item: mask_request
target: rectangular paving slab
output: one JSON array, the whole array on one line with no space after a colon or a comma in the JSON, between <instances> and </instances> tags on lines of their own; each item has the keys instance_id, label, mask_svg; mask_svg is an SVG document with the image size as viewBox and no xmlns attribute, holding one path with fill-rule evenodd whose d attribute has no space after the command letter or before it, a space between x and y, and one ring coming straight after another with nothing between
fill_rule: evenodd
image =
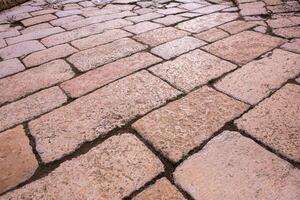
<instances>
[{"instance_id":1,"label":"rectangular paving slab","mask_svg":"<svg viewBox=\"0 0 300 200\"><path fill-rule=\"evenodd\" d=\"M133 135L126 133L121 135L111 137L102 143L93 148L87 153L71 160L65 162L45 177L6 194L0 197L1 200L14 199L29 199L33 200L48 199L84 199L115 200L121 199L143 186L146 183L163 171L163 166L159 159L140 141Z\"/></svg>"}]
</instances>

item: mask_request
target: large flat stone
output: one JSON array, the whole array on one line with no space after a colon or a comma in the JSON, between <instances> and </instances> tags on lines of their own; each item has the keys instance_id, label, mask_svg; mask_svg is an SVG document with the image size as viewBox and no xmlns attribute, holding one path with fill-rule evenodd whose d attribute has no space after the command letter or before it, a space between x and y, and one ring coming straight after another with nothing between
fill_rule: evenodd
<instances>
[{"instance_id":1,"label":"large flat stone","mask_svg":"<svg viewBox=\"0 0 300 200\"><path fill-rule=\"evenodd\" d=\"M25 68L23 64L17 59L9 59L11 60L7 60L0 62L0 78L2 78L7 76L24 70Z\"/></svg>"},{"instance_id":2,"label":"large flat stone","mask_svg":"<svg viewBox=\"0 0 300 200\"><path fill-rule=\"evenodd\" d=\"M0 198L1 200L8 199L30 199L34 200L47 199L85 199L114 200L121 199L139 188L163 171L163 166L160 161L147 147L133 135L126 133L121 135L112 137L93 148L88 153L63 163L51 173L45 177L6 194Z\"/></svg>"},{"instance_id":3,"label":"large flat stone","mask_svg":"<svg viewBox=\"0 0 300 200\"><path fill-rule=\"evenodd\" d=\"M142 22L135 24L134 25L125 27L124 29L132 33L137 34L143 33L148 31L162 27L162 25L155 23L147 21L146 22Z\"/></svg>"},{"instance_id":4,"label":"large flat stone","mask_svg":"<svg viewBox=\"0 0 300 200\"><path fill-rule=\"evenodd\" d=\"M300 195L299 187L300 185L300 171L285 161L260 146L250 139L243 136L236 132L225 131L220 135L216 137L212 140L199 152L190 157L177 168L174 174L175 182L181 186L186 191L196 200L206 200L235 199L251 200L256 199L263 200L267 199L288 200L292 200L299 199Z\"/></svg>"},{"instance_id":5,"label":"large flat stone","mask_svg":"<svg viewBox=\"0 0 300 200\"><path fill-rule=\"evenodd\" d=\"M147 72L143 71L122 79L107 86L99 89L89 95L82 97L67 105L51 112L29 123L30 130L36 141L36 148L44 162L49 162L60 158L65 155L70 153L77 149L82 143L93 140L100 136L103 136L113 129L119 127L136 118L163 104L168 100L173 98L180 94L179 92L159 79L151 75Z\"/></svg>"},{"instance_id":6,"label":"large flat stone","mask_svg":"<svg viewBox=\"0 0 300 200\"><path fill-rule=\"evenodd\" d=\"M274 149L278 152L290 159L300 162L300 119L299 115L300 103L300 86L293 84L287 84L282 88L275 93L269 98L265 100L249 112L244 115L239 119L235 122L239 128L245 131L260 141L264 143Z\"/></svg>"},{"instance_id":7,"label":"large flat stone","mask_svg":"<svg viewBox=\"0 0 300 200\"><path fill-rule=\"evenodd\" d=\"M245 31L240 33L224 39L204 47L203 48L211 53L216 55L227 60L234 62L240 65L246 64L247 63L258 57L264 53L284 43L286 41L283 39L251 31Z\"/></svg>"}]
</instances>

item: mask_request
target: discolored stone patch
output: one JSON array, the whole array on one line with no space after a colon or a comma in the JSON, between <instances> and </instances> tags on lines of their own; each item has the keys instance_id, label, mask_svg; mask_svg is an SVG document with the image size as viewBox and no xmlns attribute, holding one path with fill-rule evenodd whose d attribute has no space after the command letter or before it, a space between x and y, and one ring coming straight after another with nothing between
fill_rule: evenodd
<instances>
[{"instance_id":1,"label":"discolored stone patch","mask_svg":"<svg viewBox=\"0 0 300 200\"><path fill-rule=\"evenodd\" d=\"M287 84L275 93L269 98L265 100L249 112L244 115L239 119L235 122L239 129L241 129L245 131L249 134L277 151L288 158L298 162L300 161L300 133L300 117L299 113L300 105L300 86L293 84Z\"/></svg>"},{"instance_id":2,"label":"discolored stone patch","mask_svg":"<svg viewBox=\"0 0 300 200\"><path fill-rule=\"evenodd\" d=\"M133 127L147 140L157 149L174 162L178 161L190 151L211 137L211 136L228 122L242 114L249 106L241 102L235 100L223 94L205 86L191 93L179 100L171 103L147 115L133 124Z\"/></svg>"},{"instance_id":3,"label":"discolored stone patch","mask_svg":"<svg viewBox=\"0 0 300 200\"><path fill-rule=\"evenodd\" d=\"M300 195L299 187L300 185L300 171L285 161L260 146L250 139L243 136L236 132L225 131L220 135L211 140L202 150L190 157L177 168L174 174L175 182L181 186L186 191L196 200L205 199L215 200L224 199L241 199L245 200L258 199L267 199L290 200L299 199Z\"/></svg>"},{"instance_id":4,"label":"discolored stone patch","mask_svg":"<svg viewBox=\"0 0 300 200\"><path fill-rule=\"evenodd\" d=\"M133 135L127 133L120 135L111 137L95 147L85 154L63 163L51 173L45 177L6 194L0 198L1 200L8 199L30 199L34 200L47 199L65 199L66 197L70 199L97 199L101 200L114 199L121 199L141 187L147 182L163 171L163 166L160 161L147 147Z\"/></svg>"},{"instance_id":5,"label":"discolored stone patch","mask_svg":"<svg viewBox=\"0 0 300 200\"><path fill-rule=\"evenodd\" d=\"M240 33L239 33L230 37L226 38L204 47L202 48L209 52L227 60L229 60L238 64L241 65L248 63L262 54L284 43L286 40L279 38L259 33L251 31L245 31Z\"/></svg>"}]
</instances>

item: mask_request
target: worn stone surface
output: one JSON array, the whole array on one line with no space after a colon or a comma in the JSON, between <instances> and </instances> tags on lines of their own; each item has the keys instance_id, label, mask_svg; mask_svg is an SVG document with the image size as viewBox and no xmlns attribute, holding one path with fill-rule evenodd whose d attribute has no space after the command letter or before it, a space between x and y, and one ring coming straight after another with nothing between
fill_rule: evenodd
<instances>
[{"instance_id":1,"label":"worn stone surface","mask_svg":"<svg viewBox=\"0 0 300 200\"><path fill-rule=\"evenodd\" d=\"M185 199L181 193L176 189L176 187L171 184L166 178L162 178L155 182L156 183L150 186L145 190L132 199L134 200L185 200Z\"/></svg>"},{"instance_id":2,"label":"worn stone surface","mask_svg":"<svg viewBox=\"0 0 300 200\"><path fill-rule=\"evenodd\" d=\"M162 25L156 23L150 22L140 22L140 23L130 26L124 27L124 29L130 32L135 34L139 34L145 32L155 29L162 27Z\"/></svg>"},{"instance_id":3,"label":"worn stone surface","mask_svg":"<svg viewBox=\"0 0 300 200\"><path fill-rule=\"evenodd\" d=\"M229 74L215 84L216 88L236 98L248 103L252 104L256 104L264 98L268 96L271 92L281 87L281 85L289 79L295 78L300 72L300 55L282 50L276 49L271 56L258 60L251 62L239 69Z\"/></svg>"},{"instance_id":4,"label":"worn stone surface","mask_svg":"<svg viewBox=\"0 0 300 200\"><path fill-rule=\"evenodd\" d=\"M0 136L0 159L1 157L0 168L1 172L0 177L0 194L14 187L30 178L34 173L38 166L38 163L33 153L27 137L22 126L19 126L1 133Z\"/></svg>"},{"instance_id":5,"label":"worn stone surface","mask_svg":"<svg viewBox=\"0 0 300 200\"><path fill-rule=\"evenodd\" d=\"M229 36L230 35L226 32L220 29L214 28L208 30L194 35L195 37L208 42L213 42L218 40Z\"/></svg>"},{"instance_id":6,"label":"worn stone surface","mask_svg":"<svg viewBox=\"0 0 300 200\"><path fill-rule=\"evenodd\" d=\"M30 130L36 141L36 148L44 162L49 162L62 157L62 156L70 153L76 149L83 143L87 141L91 141L100 136L103 136L113 129L122 126L127 122L163 104L168 100L177 96L179 92L157 78L144 71L142 71L113 83L75 101L61 108L55 110L29 123ZM48 130L52 130L50 133Z\"/></svg>"},{"instance_id":7,"label":"worn stone surface","mask_svg":"<svg viewBox=\"0 0 300 200\"><path fill-rule=\"evenodd\" d=\"M127 19L136 23L144 21L146 21L154 19L165 16L163 15L158 13L152 12L151 13L147 13L142 15L136 16L134 16L126 18Z\"/></svg>"},{"instance_id":8,"label":"worn stone surface","mask_svg":"<svg viewBox=\"0 0 300 200\"><path fill-rule=\"evenodd\" d=\"M300 193L298 189L300 185L300 171L289 164L272 153L266 150L248 138L244 137L236 132L225 131L220 135L211 140L203 149L189 158L178 167L174 174L176 183L193 196L194 200L207 199L213 200L226 199L241 199L246 200L257 199L261 200L266 199L291 200L300 198Z\"/></svg>"},{"instance_id":9,"label":"worn stone surface","mask_svg":"<svg viewBox=\"0 0 300 200\"><path fill-rule=\"evenodd\" d=\"M0 199L31 199L35 200L44 199L76 199L94 199L105 200L110 199L112 200L121 199L139 188L163 171L163 165L146 146L133 135L125 133L121 135L112 137L93 148L86 154L65 162L48 175L41 179L0 197Z\"/></svg>"},{"instance_id":10,"label":"worn stone surface","mask_svg":"<svg viewBox=\"0 0 300 200\"><path fill-rule=\"evenodd\" d=\"M280 28L294 26L300 25L300 16L283 15L279 15L277 16L276 16L272 19L267 20L268 25L273 28Z\"/></svg>"},{"instance_id":11,"label":"worn stone surface","mask_svg":"<svg viewBox=\"0 0 300 200\"><path fill-rule=\"evenodd\" d=\"M155 22L166 25L167 26L172 25L187 19L187 18L177 15L168 15L168 16L161 18L160 18L153 20Z\"/></svg>"},{"instance_id":12,"label":"worn stone surface","mask_svg":"<svg viewBox=\"0 0 300 200\"><path fill-rule=\"evenodd\" d=\"M294 52L300 54L300 39L296 39L292 40L290 42L286 43L280 47L282 48L282 49Z\"/></svg>"},{"instance_id":13,"label":"worn stone surface","mask_svg":"<svg viewBox=\"0 0 300 200\"><path fill-rule=\"evenodd\" d=\"M226 24L220 26L218 27L230 33L231 34L235 34L248 29L255 27L257 24L254 22L246 22L241 20L237 20L237 21L230 22Z\"/></svg>"},{"instance_id":14,"label":"worn stone surface","mask_svg":"<svg viewBox=\"0 0 300 200\"><path fill-rule=\"evenodd\" d=\"M262 142L274 149L278 152L291 159L297 162L300 162L300 137L299 133L300 129L300 118L299 114L300 104L299 97L300 99L300 86L293 84L287 84L282 88L275 93L269 98L265 100L256 107L249 112L244 115L239 119L235 122L239 128L245 131Z\"/></svg>"},{"instance_id":15,"label":"worn stone surface","mask_svg":"<svg viewBox=\"0 0 300 200\"><path fill-rule=\"evenodd\" d=\"M54 26L52 26L48 23L43 23L35 25L34 25L26 28L22 30L21 31L22 34L33 33L31 32L39 31L45 29L51 28Z\"/></svg>"},{"instance_id":16,"label":"worn stone surface","mask_svg":"<svg viewBox=\"0 0 300 200\"><path fill-rule=\"evenodd\" d=\"M151 72L166 80L173 85L174 85L181 90L187 92L198 86L206 84L209 81L222 75L223 74L236 68L237 66L226 61L220 59L212 55L200 50L194 50L175 59L171 61L160 64L150 68Z\"/></svg>"},{"instance_id":17,"label":"worn stone surface","mask_svg":"<svg viewBox=\"0 0 300 200\"><path fill-rule=\"evenodd\" d=\"M240 65L246 64L259 56L264 53L286 42L283 39L251 31L245 31L227 38L221 40L202 48L209 52L227 60L229 60Z\"/></svg>"},{"instance_id":18,"label":"worn stone surface","mask_svg":"<svg viewBox=\"0 0 300 200\"><path fill-rule=\"evenodd\" d=\"M54 15L50 14L45 14L47 15L42 15L26 19L21 21L22 24L27 27L28 26L34 25L37 24L44 22L45 22L58 18Z\"/></svg>"},{"instance_id":19,"label":"worn stone surface","mask_svg":"<svg viewBox=\"0 0 300 200\"><path fill-rule=\"evenodd\" d=\"M65 80L72 78L74 75L69 65L65 61L61 60L56 60L51 62L50 62L35 68L29 69L25 71L9 77L0 80L0 89L1 93L0 100L0 104L12 101L31 93L44 88L49 87Z\"/></svg>"},{"instance_id":20,"label":"worn stone surface","mask_svg":"<svg viewBox=\"0 0 300 200\"><path fill-rule=\"evenodd\" d=\"M224 126L226 122L230 121L243 113L248 107L247 105L231 98L206 86L189 94L185 97L147 115L133 124L133 127L147 140L157 149L172 161L176 162L188 154L188 152L201 144L208 139L213 136L214 133Z\"/></svg>"},{"instance_id":21,"label":"worn stone surface","mask_svg":"<svg viewBox=\"0 0 300 200\"><path fill-rule=\"evenodd\" d=\"M25 68L23 64L17 59L9 59L11 60L7 60L0 62L0 78L2 78L7 76L24 70Z\"/></svg>"},{"instance_id":22,"label":"worn stone surface","mask_svg":"<svg viewBox=\"0 0 300 200\"><path fill-rule=\"evenodd\" d=\"M299 38L300 36L300 27L298 26L294 26L296 27L289 27L285 28L273 29L273 33L279 36L286 38Z\"/></svg>"},{"instance_id":23,"label":"worn stone surface","mask_svg":"<svg viewBox=\"0 0 300 200\"><path fill-rule=\"evenodd\" d=\"M51 24L55 26L61 26L65 24L70 23L84 19L82 16L78 15L73 15L69 16L57 19L50 21Z\"/></svg>"},{"instance_id":24,"label":"worn stone surface","mask_svg":"<svg viewBox=\"0 0 300 200\"><path fill-rule=\"evenodd\" d=\"M260 15L267 14L267 10L266 10L264 2L260 1L256 2L254 2L248 3L240 4L239 7L241 9L240 14L244 16L255 15Z\"/></svg>"}]
</instances>

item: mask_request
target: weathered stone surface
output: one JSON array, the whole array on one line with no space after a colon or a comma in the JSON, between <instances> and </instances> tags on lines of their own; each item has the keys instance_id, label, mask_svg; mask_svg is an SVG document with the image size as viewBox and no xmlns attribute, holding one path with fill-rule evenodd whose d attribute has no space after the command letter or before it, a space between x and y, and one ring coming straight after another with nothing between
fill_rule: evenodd
<instances>
[{"instance_id":1,"label":"weathered stone surface","mask_svg":"<svg viewBox=\"0 0 300 200\"><path fill-rule=\"evenodd\" d=\"M157 180L155 184L150 186L143 191L135 197L134 196L133 200L185 200L185 199L181 193L176 189L176 187L171 184L166 178L162 178L162 179Z\"/></svg>"},{"instance_id":2,"label":"weathered stone surface","mask_svg":"<svg viewBox=\"0 0 300 200\"><path fill-rule=\"evenodd\" d=\"M209 81L222 75L223 74L236 68L237 66L226 61L220 59L212 55L200 50L194 50L175 59L171 61L165 62L150 68L151 72L166 80L170 83L183 91L187 92L198 86L205 84Z\"/></svg>"},{"instance_id":3,"label":"weathered stone surface","mask_svg":"<svg viewBox=\"0 0 300 200\"><path fill-rule=\"evenodd\" d=\"M70 23L84 19L82 16L77 15L73 15L71 16L70 16L62 18L57 19L50 21L51 24L55 26L61 26L65 24Z\"/></svg>"},{"instance_id":4,"label":"weathered stone surface","mask_svg":"<svg viewBox=\"0 0 300 200\"><path fill-rule=\"evenodd\" d=\"M155 29L162 27L162 25L156 23L150 22L146 21L148 22L141 22L137 24L130 26L124 27L124 29L135 34L139 34L145 32Z\"/></svg>"},{"instance_id":5,"label":"weathered stone surface","mask_svg":"<svg viewBox=\"0 0 300 200\"><path fill-rule=\"evenodd\" d=\"M136 71L147 67L161 61L161 59L157 57L152 55L153 54L142 52L144 53L138 53L128 57L124 58L90 71L84 74L61 84L62 89L71 97L78 97L107 84L118 79Z\"/></svg>"},{"instance_id":6,"label":"weathered stone surface","mask_svg":"<svg viewBox=\"0 0 300 200\"><path fill-rule=\"evenodd\" d=\"M228 5L212 5L204 7L197 9L192 11L194 12L202 14L208 14L218 11L222 10L229 7Z\"/></svg>"},{"instance_id":7,"label":"weathered stone surface","mask_svg":"<svg viewBox=\"0 0 300 200\"><path fill-rule=\"evenodd\" d=\"M168 16L161 18L153 20L155 22L166 25L167 26L172 25L176 23L180 22L187 19L187 18L177 15L168 15Z\"/></svg>"},{"instance_id":8,"label":"weathered stone surface","mask_svg":"<svg viewBox=\"0 0 300 200\"><path fill-rule=\"evenodd\" d=\"M132 54L147 48L146 47L146 46L134 41L134 40L128 38L124 38L105 45L104 45L78 52L78 53L74 54L68 58L68 61L72 63L78 70L82 71L86 71L95 68L99 66L116 60L120 58L125 57Z\"/></svg>"},{"instance_id":9,"label":"weathered stone surface","mask_svg":"<svg viewBox=\"0 0 300 200\"><path fill-rule=\"evenodd\" d=\"M200 8L205 6L207 5L191 2L193 3L186 3L179 6L177 7L182 8L188 10L194 10L198 8Z\"/></svg>"},{"instance_id":10,"label":"weathered stone surface","mask_svg":"<svg viewBox=\"0 0 300 200\"><path fill-rule=\"evenodd\" d=\"M113 129L122 126L127 122L134 119L163 104L169 99L173 98L180 93L159 79L143 71L122 79L98 90L71 103L65 106L55 110L29 123L30 130L36 141L36 148L44 162L49 162L60 158L64 155L68 154L76 149L83 143L87 141L91 141L100 136L103 136Z\"/></svg>"},{"instance_id":11,"label":"weathered stone surface","mask_svg":"<svg viewBox=\"0 0 300 200\"><path fill-rule=\"evenodd\" d=\"M239 199L248 200L257 199L262 200L267 199L290 200L299 199L300 195L299 189L300 183L300 171L285 161L279 158L270 152L264 149L253 141L243 136L236 132L225 131L220 135L211 140L202 150L189 158L177 168L174 174L176 183L193 196L194 200L207 199L213 200L226 199Z\"/></svg>"},{"instance_id":12,"label":"weathered stone surface","mask_svg":"<svg viewBox=\"0 0 300 200\"><path fill-rule=\"evenodd\" d=\"M74 74L69 65L65 61L61 60L56 60L51 62L44 64L39 67L33 68L9 77L0 80L0 89L1 93L0 98L0 104L12 101L17 99L28 94L44 88L49 87L65 80L72 78Z\"/></svg>"},{"instance_id":13,"label":"weathered stone surface","mask_svg":"<svg viewBox=\"0 0 300 200\"><path fill-rule=\"evenodd\" d=\"M58 18L54 15L50 14L45 14L47 15L42 15L34 17L29 18L21 21L22 24L27 27L33 25L38 24L40 23L49 21Z\"/></svg>"},{"instance_id":14,"label":"weathered stone surface","mask_svg":"<svg viewBox=\"0 0 300 200\"><path fill-rule=\"evenodd\" d=\"M281 85L289 79L295 78L300 72L300 55L282 50L276 49L271 56L258 60L251 62L226 76L221 80L215 84L216 88L236 98L248 103L252 104L256 104L264 98L268 96L271 92L281 87Z\"/></svg>"},{"instance_id":15,"label":"weathered stone surface","mask_svg":"<svg viewBox=\"0 0 300 200\"><path fill-rule=\"evenodd\" d=\"M94 35L81 39L73 41L71 44L77 48L81 50L82 50L94 47L99 45L108 43L113 41L124 37L128 37L132 35L132 34L122 30L118 29L112 29L114 30L109 30L105 32L100 34Z\"/></svg>"},{"instance_id":16,"label":"weathered stone surface","mask_svg":"<svg viewBox=\"0 0 300 200\"><path fill-rule=\"evenodd\" d=\"M152 50L151 48L151 52L165 59L169 59L176 56L180 55L189 51L197 48L206 44L206 42L199 40L193 37L187 36L186 37L180 38L163 44L153 48Z\"/></svg>"},{"instance_id":17,"label":"weathered stone surface","mask_svg":"<svg viewBox=\"0 0 300 200\"><path fill-rule=\"evenodd\" d=\"M241 9L240 14L244 16L255 15L260 15L267 14L267 10L266 10L264 2L260 1L256 2L254 2L248 3L240 4L239 7Z\"/></svg>"},{"instance_id":18,"label":"weathered stone surface","mask_svg":"<svg viewBox=\"0 0 300 200\"><path fill-rule=\"evenodd\" d=\"M0 49L0 57L4 59L9 59L18 57L26 55L31 53L37 51L45 49L45 47L39 42L35 40L31 41L27 41L8 46L2 49Z\"/></svg>"},{"instance_id":19,"label":"weathered stone surface","mask_svg":"<svg viewBox=\"0 0 300 200\"><path fill-rule=\"evenodd\" d=\"M147 13L142 15L136 16L134 16L126 18L127 19L136 23L144 21L146 21L154 19L165 16L163 15L158 13L152 12L151 13Z\"/></svg>"},{"instance_id":20,"label":"weathered stone surface","mask_svg":"<svg viewBox=\"0 0 300 200\"><path fill-rule=\"evenodd\" d=\"M9 59L11 60L7 60L0 62L0 78L2 78L9 75L22 71L25 69L24 65L17 59Z\"/></svg>"},{"instance_id":21,"label":"weathered stone surface","mask_svg":"<svg viewBox=\"0 0 300 200\"><path fill-rule=\"evenodd\" d=\"M58 17L64 17L73 15L77 15L82 13L82 11L78 9L73 9L75 10L67 10L59 11L55 13Z\"/></svg>"},{"instance_id":22,"label":"weathered stone surface","mask_svg":"<svg viewBox=\"0 0 300 200\"><path fill-rule=\"evenodd\" d=\"M133 127L147 140L157 149L170 159L175 162L179 161L183 157L190 151L201 144L212 136L217 131L224 126L226 122L230 121L243 113L248 107L247 105L205 86L189 94L181 99L171 103L147 115L133 124Z\"/></svg>"},{"instance_id":23,"label":"weathered stone surface","mask_svg":"<svg viewBox=\"0 0 300 200\"><path fill-rule=\"evenodd\" d=\"M163 165L147 147L133 135L126 133L121 135L112 137L93 148L88 153L63 163L56 169L47 176L30 184L26 185L19 189L6 194L0 198L1 200L8 199L30 199L34 200L47 199L85 199L114 200L121 199L141 187L147 182L163 171Z\"/></svg>"},{"instance_id":24,"label":"weathered stone surface","mask_svg":"<svg viewBox=\"0 0 300 200\"><path fill-rule=\"evenodd\" d=\"M254 22L248 22L240 20L235 21L225 24L218 27L230 33L231 34L235 34L248 29L255 27L257 24Z\"/></svg>"},{"instance_id":25,"label":"weathered stone surface","mask_svg":"<svg viewBox=\"0 0 300 200\"><path fill-rule=\"evenodd\" d=\"M300 26L297 26L293 27L289 27L285 28L273 29L273 33L279 36L287 38L296 38L300 37Z\"/></svg>"},{"instance_id":26,"label":"weathered stone surface","mask_svg":"<svg viewBox=\"0 0 300 200\"><path fill-rule=\"evenodd\" d=\"M57 87L53 87L39 92L20 100L4 106L0 108L0 131L4 130L13 126L29 120L33 118L49 111L60 106L67 101L67 98L61 90Z\"/></svg>"},{"instance_id":27,"label":"weathered stone surface","mask_svg":"<svg viewBox=\"0 0 300 200\"><path fill-rule=\"evenodd\" d=\"M294 26L300 25L300 16L283 15L277 15L279 16L275 16L274 19L271 19L267 20L268 25L272 28L280 28Z\"/></svg>"},{"instance_id":28,"label":"weathered stone surface","mask_svg":"<svg viewBox=\"0 0 300 200\"><path fill-rule=\"evenodd\" d=\"M17 127L6 131L0 134L0 159L1 157L0 168L1 172L0 177L0 194L14 187L30 178L34 173L38 166L38 163L33 153L30 144L29 146L29 141L24 131L22 125Z\"/></svg>"},{"instance_id":29,"label":"weathered stone surface","mask_svg":"<svg viewBox=\"0 0 300 200\"><path fill-rule=\"evenodd\" d=\"M185 9L175 8L169 8L165 9L158 9L157 12L165 15L177 14L178 13L186 12L186 11Z\"/></svg>"},{"instance_id":30,"label":"weathered stone surface","mask_svg":"<svg viewBox=\"0 0 300 200\"><path fill-rule=\"evenodd\" d=\"M208 30L195 35L194 35L195 37L208 42L213 42L218 40L229 36L230 35L226 32L220 29L216 28L213 28Z\"/></svg>"},{"instance_id":31,"label":"weathered stone surface","mask_svg":"<svg viewBox=\"0 0 300 200\"><path fill-rule=\"evenodd\" d=\"M211 53L216 55L227 60L229 60L238 64L241 65L248 63L262 54L284 43L286 41L283 39L251 31L245 31L240 33L239 33L230 37L226 38L204 47L203 48Z\"/></svg>"},{"instance_id":32,"label":"weathered stone surface","mask_svg":"<svg viewBox=\"0 0 300 200\"><path fill-rule=\"evenodd\" d=\"M300 128L300 119L299 115L300 103L300 86L293 84L287 84L282 88L275 93L269 98L265 100L249 112L244 115L239 119L235 122L239 128L245 130L246 132L277 151L278 152L287 157L298 162L300 161L300 134L299 136Z\"/></svg>"},{"instance_id":33,"label":"weathered stone surface","mask_svg":"<svg viewBox=\"0 0 300 200\"><path fill-rule=\"evenodd\" d=\"M285 43L285 44L281 46L281 48L286 50L294 52L300 54L300 39L294 39L296 40L292 40L288 43Z\"/></svg>"},{"instance_id":34,"label":"weathered stone surface","mask_svg":"<svg viewBox=\"0 0 300 200\"><path fill-rule=\"evenodd\" d=\"M196 33L207 30L211 28L222 24L233 20L238 18L238 15L235 13L215 13L203 16L202 16L180 23L175 27L177 27L180 29L181 29L194 33Z\"/></svg>"},{"instance_id":35,"label":"weathered stone surface","mask_svg":"<svg viewBox=\"0 0 300 200\"><path fill-rule=\"evenodd\" d=\"M273 13L280 13L291 12L295 12L300 11L300 5L298 1L288 1L284 3L283 4L271 6L267 6L268 11L269 10Z\"/></svg>"},{"instance_id":36,"label":"weathered stone surface","mask_svg":"<svg viewBox=\"0 0 300 200\"><path fill-rule=\"evenodd\" d=\"M45 29L51 28L54 26L52 26L48 23L42 23L40 24L34 25L26 28L22 30L21 31L22 34L26 34L31 33L37 31L39 31Z\"/></svg>"},{"instance_id":37,"label":"weathered stone surface","mask_svg":"<svg viewBox=\"0 0 300 200\"><path fill-rule=\"evenodd\" d=\"M13 28L9 28L8 30L1 32L0 33L0 38L4 39L10 37L12 37L20 35L19 31L17 29Z\"/></svg>"},{"instance_id":38,"label":"weathered stone surface","mask_svg":"<svg viewBox=\"0 0 300 200\"><path fill-rule=\"evenodd\" d=\"M157 29L144 33L137 35L133 38L135 39L151 46L152 47L159 45L163 43L183 37L189 35L189 33L172 27L164 27L166 28L161 28Z\"/></svg>"}]
</instances>

